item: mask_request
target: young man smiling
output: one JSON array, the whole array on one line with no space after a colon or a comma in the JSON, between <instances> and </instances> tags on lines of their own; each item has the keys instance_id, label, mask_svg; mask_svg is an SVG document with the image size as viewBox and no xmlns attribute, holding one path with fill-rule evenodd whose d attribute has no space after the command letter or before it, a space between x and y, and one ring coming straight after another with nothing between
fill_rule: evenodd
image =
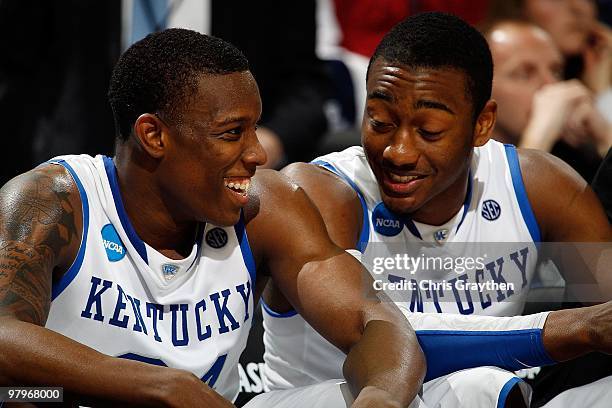
<instances>
[{"instance_id":1,"label":"young man smiling","mask_svg":"<svg viewBox=\"0 0 612 408\"><path fill-rule=\"evenodd\" d=\"M269 277L290 301L321 334L346 353L345 375L355 397L352 407L404 407L416 398L424 373L423 356L411 328L397 309L379 300L362 284L362 266L330 240L320 216L302 191L277 172L264 171L255 175L256 167L266 161L255 131L262 109L258 89L244 56L229 43L188 30L172 29L150 35L125 51L114 71L108 94L117 126L116 157L62 156L12 180L0 190L0 385L39 385L64 387L65 395L87 405L101 401L132 406L229 407L239 388L237 362L247 340L253 309ZM320 400L321 387L314 396L322 407L347 406L338 384L323 385L331 400ZM300 403L311 408L318 405L302 393ZM332 284L327 289L319 286L321 276ZM308 246L299 237L310 236ZM270 406L264 398L257 406Z\"/></svg>"},{"instance_id":2,"label":"young man smiling","mask_svg":"<svg viewBox=\"0 0 612 408\"><path fill-rule=\"evenodd\" d=\"M605 324L593 322L579 313L590 313L588 309L505 319L453 316L439 313L469 315L514 316L522 313L536 265L539 241L609 243L612 232L599 202L583 180L568 167L544 152L519 150L490 140L496 117L496 102L490 99L493 74L491 54L483 36L459 18L441 13L426 13L408 18L389 31L370 60L367 79L367 98L362 126L362 146L320 157L309 164L294 164L283 170L304 189L320 211L332 239L342 248L361 252L364 263L370 263L382 250L419 257L423 248L443 256L446 252L466 257L480 254L476 244L503 243L489 246L485 267L458 273L438 270L416 276L387 274L382 277L392 282L429 280L450 283L453 289L440 291L424 288L388 294L407 312L426 354L429 379L454 370L481 365L498 365L510 370L569 358L568 348L547 339L547 334L567 335L564 341L581 338L592 330L605 330ZM339 375L335 348L326 346L292 309L272 284L265 291L264 317L267 375L270 388L288 388ZM462 372L425 385L424 402L431 405L499 406L519 379L504 371L479 369ZM485 291L456 290L459 279L473 287L485 280L497 283L514 283L510 289ZM580 271L592 277L604 294L612 293L606 270L593 268ZM609 304L590 310L596 314L608 314ZM543 350L541 356L525 355L524 350ZM513 336L506 343L503 332Z\"/></svg>"}]
</instances>

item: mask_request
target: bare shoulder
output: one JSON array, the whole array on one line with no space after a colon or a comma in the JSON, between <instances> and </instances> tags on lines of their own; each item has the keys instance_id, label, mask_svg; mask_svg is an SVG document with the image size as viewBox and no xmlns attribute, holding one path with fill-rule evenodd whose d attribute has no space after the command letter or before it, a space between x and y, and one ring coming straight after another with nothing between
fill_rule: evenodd
<instances>
[{"instance_id":1,"label":"bare shoulder","mask_svg":"<svg viewBox=\"0 0 612 408\"><path fill-rule=\"evenodd\" d=\"M517 149L523 179L528 198L541 230L543 239L548 241L583 240L589 240L598 241L609 236L610 229L600 202L586 181L564 161L546 152L529 149ZM586 231L581 234L580 230Z\"/></svg>"},{"instance_id":2,"label":"bare shoulder","mask_svg":"<svg viewBox=\"0 0 612 408\"><path fill-rule=\"evenodd\" d=\"M547 152L533 149L523 149L517 148L521 170L526 183L532 185L548 185L550 188L550 182L556 180L555 184L559 184L559 187L571 190L583 190L588 184L574 169L562 160L555 156Z\"/></svg>"},{"instance_id":3,"label":"bare shoulder","mask_svg":"<svg viewBox=\"0 0 612 408\"><path fill-rule=\"evenodd\" d=\"M29 171L12 179L0 189L0 211L3 222L1 232L4 237L31 241L35 240L34 231L42 226L50 227L58 224L68 229L61 234L67 239L69 234L76 232L74 225L81 217L81 203L79 193L74 181L71 176L63 166L49 164Z\"/></svg>"},{"instance_id":4,"label":"bare shoulder","mask_svg":"<svg viewBox=\"0 0 612 408\"><path fill-rule=\"evenodd\" d=\"M74 259L80 243L82 223L82 213L79 193L72 178L62 166L54 165L46 165L23 174L13 179L0 189L0 315L11 314L26 320L42 324L46 318L46 313L53 271L63 272Z\"/></svg>"},{"instance_id":5,"label":"bare shoulder","mask_svg":"<svg viewBox=\"0 0 612 408\"><path fill-rule=\"evenodd\" d=\"M274 170L263 169L257 171L251 182L249 189L249 202L245 210L247 224L257 225L261 223L270 223L280 218L285 218L292 214L298 214L303 210L308 210L312 203L301 187L289 178L283 174Z\"/></svg>"},{"instance_id":6,"label":"bare shoulder","mask_svg":"<svg viewBox=\"0 0 612 408\"><path fill-rule=\"evenodd\" d=\"M295 163L285 167L282 171L303 189L316 206L321 214L328 231L332 239L336 244L345 249L354 248L359 236L363 220L363 213L360 201L356 191L337 175L317 165L304 163Z\"/></svg>"},{"instance_id":7,"label":"bare shoulder","mask_svg":"<svg viewBox=\"0 0 612 408\"><path fill-rule=\"evenodd\" d=\"M320 166L308 163L292 163L280 171L304 189L307 193L316 203L331 202L342 204L359 201L357 194L342 178L328 170Z\"/></svg>"},{"instance_id":8,"label":"bare shoulder","mask_svg":"<svg viewBox=\"0 0 612 408\"><path fill-rule=\"evenodd\" d=\"M256 258L279 257L279 252L292 254L297 257L301 254L318 251L322 248L331 244L319 211L302 188L289 178L280 172L272 170L258 170L251 183L249 190L249 203L245 211L250 244Z\"/></svg>"}]
</instances>

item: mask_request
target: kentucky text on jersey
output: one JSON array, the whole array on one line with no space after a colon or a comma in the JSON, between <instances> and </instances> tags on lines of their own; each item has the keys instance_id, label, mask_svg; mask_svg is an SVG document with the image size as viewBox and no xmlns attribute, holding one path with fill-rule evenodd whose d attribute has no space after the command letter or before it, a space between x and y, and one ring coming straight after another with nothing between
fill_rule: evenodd
<instances>
[{"instance_id":1,"label":"kentucky text on jersey","mask_svg":"<svg viewBox=\"0 0 612 408\"><path fill-rule=\"evenodd\" d=\"M210 338L215 334L221 335L240 328L240 323L236 316L244 316L243 323L249 319L248 306L251 293L251 285L249 281L234 287L225 289L219 292L213 292L198 302L193 310L189 310L189 304L172 304L164 306L143 301L125 292L121 286L111 281L92 276L90 291L81 314L82 318L91 319L151 336L158 342L171 341L175 347L186 346L197 337L197 341L204 341ZM244 304L244 309L231 312L227 305L229 297L240 295ZM163 339L158 330L158 324L167 324L171 322L172 339ZM102 296L116 298L116 302L113 310L103 310ZM215 314L217 324L213 327L209 324L205 325L205 314ZM195 323L196 333L189 333L187 320L192 318Z\"/></svg>"}]
</instances>

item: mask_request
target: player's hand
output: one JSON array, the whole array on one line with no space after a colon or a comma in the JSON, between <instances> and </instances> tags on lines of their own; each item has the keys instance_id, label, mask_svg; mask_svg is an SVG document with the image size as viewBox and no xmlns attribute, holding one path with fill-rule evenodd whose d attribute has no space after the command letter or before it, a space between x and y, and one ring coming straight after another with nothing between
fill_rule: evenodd
<instances>
[{"instance_id":1,"label":"player's hand","mask_svg":"<svg viewBox=\"0 0 612 408\"><path fill-rule=\"evenodd\" d=\"M392 398L392 397L388 392L372 386L363 388L351 406L351 408L402 408L400 404Z\"/></svg>"},{"instance_id":2,"label":"player's hand","mask_svg":"<svg viewBox=\"0 0 612 408\"><path fill-rule=\"evenodd\" d=\"M235 406L220 395L194 375L186 371L175 369L167 369L167 374L159 380L162 406L181 408L195 407L220 408L235 408Z\"/></svg>"}]
</instances>

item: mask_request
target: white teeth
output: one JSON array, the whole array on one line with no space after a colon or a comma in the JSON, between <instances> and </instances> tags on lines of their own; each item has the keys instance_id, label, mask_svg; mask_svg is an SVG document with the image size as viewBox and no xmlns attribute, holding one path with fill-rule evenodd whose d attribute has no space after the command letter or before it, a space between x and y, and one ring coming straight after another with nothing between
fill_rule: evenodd
<instances>
[{"instance_id":1,"label":"white teeth","mask_svg":"<svg viewBox=\"0 0 612 408\"><path fill-rule=\"evenodd\" d=\"M250 180L246 180L246 181L242 183L236 182L232 182L224 181L225 186L231 189L238 190L242 190L243 194L244 192L245 194L248 189L250 184Z\"/></svg>"},{"instance_id":2,"label":"white teeth","mask_svg":"<svg viewBox=\"0 0 612 408\"><path fill-rule=\"evenodd\" d=\"M395 182L402 183L407 183L418 178L418 176L401 176L393 173L389 173L391 180Z\"/></svg>"}]
</instances>

